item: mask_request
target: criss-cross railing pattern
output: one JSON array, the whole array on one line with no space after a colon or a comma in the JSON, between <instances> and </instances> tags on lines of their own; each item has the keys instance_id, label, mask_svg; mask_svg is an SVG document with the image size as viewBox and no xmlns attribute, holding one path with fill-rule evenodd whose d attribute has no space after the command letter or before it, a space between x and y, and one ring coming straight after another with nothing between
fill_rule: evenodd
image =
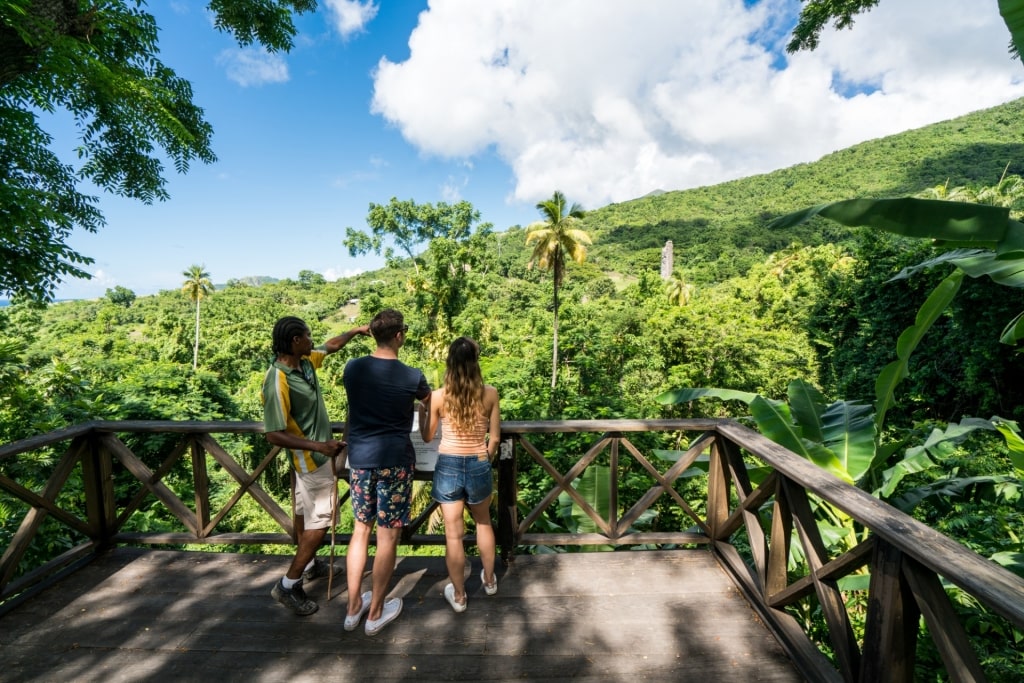
<instances>
[{"instance_id":1,"label":"criss-cross railing pattern","mask_svg":"<svg viewBox=\"0 0 1024 683\"><path fill-rule=\"evenodd\" d=\"M608 420L508 424L503 427L504 449L499 506L505 548L525 544L576 545L707 544L812 681L914 681L914 659L921 616L952 681L987 680L941 581L949 581L976 598L1018 630L1024 630L1024 580L737 423L724 420L639 421ZM664 473L623 435L632 432L704 430ZM533 442L534 434L555 432L554 424L566 433L596 432L595 442L563 474ZM537 529L537 522L563 493L592 521L599 532L550 534ZM634 532L629 527L663 495L671 499L694 524L689 531ZM701 518L673 487L681 474L691 468L702 454L708 458L706 517ZM601 457L606 455L610 477L607 509L597 510L573 485ZM551 478L551 488L519 519L518 497L514 487L520 468L538 466ZM814 601L826 621L831 661L808 639L799 621L787 608ZM634 501L621 501L620 455L623 449L651 476L652 486ZM851 519L851 544L825 544L814 510L828 506ZM789 570L794 549L805 559L806 572L798 577ZM867 588L840 589L841 579L859 577ZM860 592L860 623L855 625L848 608ZM768 471L755 487L749 474L752 464ZM631 506L617 518L621 504ZM526 457L512 456L513 446Z\"/></svg>"},{"instance_id":2,"label":"criss-cross railing pattern","mask_svg":"<svg viewBox=\"0 0 1024 683\"><path fill-rule=\"evenodd\" d=\"M512 560L516 547L594 545L606 546L695 545L711 550L810 681L912 681L919 625L922 618L953 682L986 680L971 643L942 583L954 584L1020 631L1024 631L1024 580L737 423L729 420L595 420L503 423L498 473L498 534L504 558ZM116 543L159 545L293 543L292 518L260 483L278 452L270 447L249 471L214 436L261 433L261 423L213 422L95 422L0 446L0 506L20 505L25 513L0 556L0 612ZM222 530L234 506L248 494L280 526L281 533L248 533ZM20 566L44 524L62 526L71 548L36 568ZM594 530L548 532L543 522L560 496L568 496L577 511L592 522ZM125 526L155 498L180 524L181 530L156 532L128 531ZM670 434L688 446L666 466L637 446L641 434ZM827 623L829 659L810 641L791 609L819 608ZM826 543L819 531L818 513L826 508L846 516L852 534L847 544ZM637 531L633 527L653 508L681 510L682 528ZM418 533L434 509L427 504L403 535L406 544L445 543L443 534ZM22 456L53 463L45 480L32 487L18 480ZM576 482L598 465L606 479L602 503L582 493ZM215 469L223 492L225 472L235 484L227 499L213 510L209 486ZM518 487L524 468L536 468L552 482L547 490L535 491L537 477L531 474L529 495L520 496ZM159 451L144 458L127 445L142 436L159 437ZM189 504L173 489L187 471L195 500ZM137 482L131 494L114 490L115 476ZM804 558L804 574L793 573L792 555ZM682 485L706 466L701 485ZM863 579L860 587L844 585L852 577ZM594 438L581 449L585 434ZM576 446L557 444L564 437Z\"/></svg>"}]
</instances>

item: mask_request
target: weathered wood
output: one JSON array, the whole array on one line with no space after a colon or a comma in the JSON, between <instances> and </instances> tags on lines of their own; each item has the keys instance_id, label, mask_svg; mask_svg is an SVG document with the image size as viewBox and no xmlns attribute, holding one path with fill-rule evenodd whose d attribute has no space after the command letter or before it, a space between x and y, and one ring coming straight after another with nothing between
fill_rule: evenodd
<instances>
[{"instance_id":1,"label":"weathered wood","mask_svg":"<svg viewBox=\"0 0 1024 683\"><path fill-rule=\"evenodd\" d=\"M99 540L100 546L104 547L107 541L116 529L117 521L116 501L114 491L112 458L109 453L100 448L95 432L75 439L80 446L79 456L82 467L82 481L85 500L86 515L91 529L90 537Z\"/></svg>"},{"instance_id":2,"label":"weathered wood","mask_svg":"<svg viewBox=\"0 0 1024 683\"><path fill-rule=\"evenodd\" d=\"M165 505L168 509L194 536L198 537L198 530L193 512L161 481L155 477L154 473L117 438L106 433L101 438L104 447L111 451L126 468L141 482L143 486Z\"/></svg>"},{"instance_id":3,"label":"weathered wood","mask_svg":"<svg viewBox=\"0 0 1024 683\"><path fill-rule=\"evenodd\" d=\"M553 503L562 492L566 492L609 537L614 536L606 520L602 519L582 497L571 484L596 458L610 440L607 436L603 436L563 475L554 467L534 445L520 436L519 442L531 456L554 480L555 485L523 520L519 527L518 536L530 528L537 517Z\"/></svg>"},{"instance_id":4,"label":"weathered wood","mask_svg":"<svg viewBox=\"0 0 1024 683\"><path fill-rule=\"evenodd\" d=\"M915 602L904 588L902 574L902 553L884 540L872 544L874 550L871 566L871 580L865 629L865 647L859 681L863 683L911 683L914 679L914 668L919 612Z\"/></svg>"},{"instance_id":5,"label":"weathered wood","mask_svg":"<svg viewBox=\"0 0 1024 683\"><path fill-rule=\"evenodd\" d=\"M869 538L842 555L822 565L816 573L818 577L828 579L837 579L848 575L869 562L874 546L874 538ZM793 603L814 592L814 578L810 576L805 576L794 581L789 585L767 594L767 601L773 607L780 608Z\"/></svg>"},{"instance_id":6,"label":"weathered wood","mask_svg":"<svg viewBox=\"0 0 1024 683\"><path fill-rule=\"evenodd\" d=\"M215 441L206 434L199 437L202 445L206 450L240 485L239 495L246 492L285 530L291 530L292 520L270 495L263 490L255 481L258 475L248 473ZM234 505L238 498L233 498L229 505ZM223 518L223 514L217 514L217 521ZM229 507L222 511L225 515Z\"/></svg>"},{"instance_id":7,"label":"weathered wood","mask_svg":"<svg viewBox=\"0 0 1024 683\"><path fill-rule=\"evenodd\" d=\"M631 509L624 514L617 528L618 535L624 535L628 529L662 494L667 494L706 534L707 528L704 522L672 486L673 482L690 467L706 446L708 441L702 440L688 450L663 474L630 442L623 440L624 445L637 462L651 475L656 484L641 496ZM616 503L618 486L612 487L616 494ZM612 509L617 509L613 504Z\"/></svg>"},{"instance_id":8,"label":"weathered wood","mask_svg":"<svg viewBox=\"0 0 1024 683\"><path fill-rule=\"evenodd\" d=\"M896 547L902 552L980 599L990 608L1019 627L1024 629L1024 580L999 566L865 492L844 483L809 461L796 457L786 449L738 423L726 422L717 426L721 432L803 488L814 493Z\"/></svg>"},{"instance_id":9,"label":"weathered wood","mask_svg":"<svg viewBox=\"0 0 1024 683\"><path fill-rule=\"evenodd\" d=\"M68 450L61 458L43 489L42 499L50 505L33 507L26 514L5 551L0 558L0 586L5 586L15 574L18 565L28 548L35 534L49 512L48 507L52 507L64 484L78 461L78 450Z\"/></svg>"},{"instance_id":10,"label":"weathered wood","mask_svg":"<svg viewBox=\"0 0 1024 683\"><path fill-rule=\"evenodd\" d=\"M706 535L687 532L635 532L613 539L598 533L583 534L577 533L551 533L523 534L520 539L520 545L575 546L602 545L635 545L654 544L705 545L710 541Z\"/></svg>"},{"instance_id":11,"label":"weathered wood","mask_svg":"<svg viewBox=\"0 0 1024 683\"><path fill-rule=\"evenodd\" d=\"M757 510L775 495L778 479L776 472L770 472L757 488L741 499L737 509L733 511L723 524L722 533L729 536L746 523L746 512L750 510Z\"/></svg>"},{"instance_id":12,"label":"weathered wood","mask_svg":"<svg viewBox=\"0 0 1024 683\"><path fill-rule=\"evenodd\" d=\"M230 532L214 534L209 534L200 539L189 533L175 532L122 532L116 534L112 540L122 544L152 545L156 546L169 545L203 544L208 545L294 545L293 539L287 533L234 533Z\"/></svg>"},{"instance_id":13,"label":"weathered wood","mask_svg":"<svg viewBox=\"0 0 1024 683\"><path fill-rule=\"evenodd\" d=\"M860 662L860 652L841 593L834 578L822 575L818 572L827 560L827 551L816 523L805 490L785 480L780 495L785 495L793 514L793 518L807 563L810 576L814 583L815 591L829 630L829 636L839 664L839 669L845 680L851 683L859 678Z\"/></svg>"},{"instance_id":14,"label":"weathered wood","mask_svg":"<svg viewBox=\"0 0 1024 683\"><path fill-rule=\"evenodd\" d=\"M43 510L71 528L86 536L90 536L93 531L87 523L57 506L55 502L24 487L0 473L0 489L3 489L34 507Z\"/></svg>"},{"instance_id":15,"label":"weathered wood","mask_svg":"<svg viewBox=\"0 0 1024 683\"><path fill-rule=\"evenodd\" d=\"M188 439L183 439L176 442L171 450L166 456L158 468L152 474L149 479L149 483L160 482L166 474L172 471L180 458L185 452L188 446ZM151 493L147 486L142 486L136 492L117 517L114 527L115 531L121 529L134 514L148 499ZM127 446L114 435L105 435L100 440L101 446L111 440L119 444L127 451ZM109 450L101 449L106 457L110 458L113 454ZM132 470L126 466L126 469Z\"/></svg>"},{"instance_id":16,"label":"weathered wood","mask_svg":"<svg viewBox=\"0 0 1024 683\"><path fill-rule=\"evenodd\" d=\"M788 501L783 492L783 480L779 477L774 478L776 492L771 520L770 543L765 570L764 596L767 605L780 610L783 605L776 604L774 597L785 589L788 581L788 564L792 539L792 515Z\"/></svg>"},{"instance_id":17,"label":"weathered wood","mask_svg":"<svg viewBox=\"0 0 1024 683\"><path fill-rule=\"evenodd\" d=\"M796 666L807 680L824 683L842 683L844 679L825 656L809 641L798 622L785 611L769 607L761 598L755 575L731 545L716 541L712 546L716 558L744 594L751 606L766 623L770 625L771 630L791 655Z\"/></svg>"},{"instance_id":18,"label":"weathered wood","mask_svg":"<svg viewBox=\"0 0 1024 683\"><path fill-rule=\"evenodd\" d=\"M210 524L210 512L209 495L205 492L209 491L209 479L207 469L206 455L201 444L201 437L190 439L191 451L191 457L194 487L194 502L196 521L200 538L207 536L213 528Z\"/></svg>"},{"instance_id":19,"label":"weathered wood","mask_svg":"<svg viewBox=\"0 0 1024 683\"><path fill-rule=\"evenodd\" d=\"M399 557L390 594L405 598L403 614L376 637L342 630L346 599L322 600L323 578L306 588L321 604L317 614L300 619L273 601L269 589L287 566L288 556L195 553L118 548L0 618L0 646L4 654L0 680L131 680L304 681L327 680L390 681L428 680L631 681L699 680L720 683L759 681L795 683L805 680L707 551L604 552L515 557L515 563L498 571L499 593L485 597L479 581L479 560L467 569L468 611L455 615L441 595L448 578L443 558ZM658 600L650 600L652 585L657 586Z\"/></svg>"},{"instance_id":20,"label":"weathered wood","mask_svg":"<svg viewBox=\"0 0 1024 683\"><path fill-rule=\"evenodd\" d=\"M50 446L65 441L71 440L89 434L94 431L96 422L88 422L53 431L44 434L26 438L13 443L0 446L0 460L11 458L21 454Z\"/></svg>"},{"instance_id":21,"label":"weathered wood","mask_svg":"<svg viewBox=\"0 0 1024 683\"><path fill-rule=\"evenodd\" d=\"M515 551L518 523L518 474L515 453L515 438L507 437L503 432L499 446L497 462L497 516L496 539L502 559L506 562L510 561Z\"/></svg>"},{"instance_id":22,"label":"weathered wood","mask_svg":"<svg viewBox=\"0 0 1024 683\"><path fill-rule=\"evenodd\" d=\"M725 532L725 524L730 515L729 494L728 485L729 481L727 473L728 465L719 445L717 438L711 445L711 456L709 462L707 512L707 523L710 536L716 541L726 541L730 535Z\"/></svg>"},{"instance_id":23,"label":"weathered wood","mask_svg":"<svg viewBox=\"0 0 1024 683\"><path fill-rule=\"evenodd\" d=\"M0 592L0 598L3 602L0 606L0 616L14 607L22 600L31 596L48 587L71 572L85 561L91 560L97 553L97 544L93 542L86 542L71 548L45 564L30 571L5 585ZM17 596L14 600L9 600L12 596Z\"/></svg>"},{"instance_id":24,"label":"weathered wood","mask_svg":"<svg viewBox=\"0 0 1024 683\"><path fill-rule=\"evenodd\" d=\"M912 559L904 558L901 568L903 574L913 593L918 608L924 617L929 633L936 645L951 681L955 683L982 683L987 680L970 643L937 577L930 571L925 570Z\"/></svg>"}]
</instances>

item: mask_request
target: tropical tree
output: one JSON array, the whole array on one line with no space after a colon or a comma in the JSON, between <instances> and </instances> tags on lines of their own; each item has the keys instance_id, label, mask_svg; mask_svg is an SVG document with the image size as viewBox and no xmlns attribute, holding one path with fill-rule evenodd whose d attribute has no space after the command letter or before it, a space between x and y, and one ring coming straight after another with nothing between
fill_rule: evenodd
<instances>
[{"instance_id":1,"label":"tropical tree","mask_svg":"<svg viewBox=\"0 0 1024 683\"><path fill-rule=\"evenodd\" d=\"M787 45L787 51L793 53L802 50L813 50L818 46L821 33L831 21L836 30L852 27L854 16L871 9L878 4L879 0L805 0L796 26ZM1024 0L997 0L1000 12L1010 33L1009 52L1018 59L1024 51Z\"/></svg>"},{"instance_id":2,"label":"tropical tree","mask_svg":"<svg viewBox=\"0 0 1024 683\"><path fill-rule=\"evenodd\" d=\"M373 252L384 256L388 267L397 267L403 263L395 248L412 262L415 272L406 282L406 291L414 296L416 309L425 314L428 320L428 346L441 354L447 347L453 319L462 311L474 290L470 274L484 256L487 248L487 238L493 227L491 223L480 223L481 213L465 200L451 205L445 202L418 204L410 199L402 201L392 198L388 205L371 204L367 219L370 233L347 227L344 243L352 256ZM429 244L424 252L419 252L418 248L425 243Z\"/></svg>"},{"instance_id":3,"label":"tropical tree","mask_svg":"<svg viewBox=\"0 0 1024 683\"><path fill-rule=\"evenodd\" d=\"M105 295L108 300L112 303L129 309L136 299L136 295L134 291L119 285L111 289L107 289Z\"/></svg>"},{"instance_id":4,"label":"tropical tree","mask_svg":"<svg viewBox=\"0 0 1024 683\"><path fill-rule=\"evenodd\" d=\"M0 0L0 178L0 293L24 294L41 301L50 299L57 284L67 277L90 278L82 266L93 262L69 246L68 239L76 229L94 232L105 223L96 198L81 191L84 182L108 192L148 203L166 199L164 159L182 174L195 159L208 164L216 159L211 147L212 129L201 108L192 102L192 86L159 60L158 25L143 3L132 0L111 0L99 3L58 0ZM260 42L269 51L290 50L296 30L291 17L315 9L316 0L210 0L208 4L216 29L232 33L241 46ZM78 168L59 160L63 155L52 149L53 137L41 127L39 114L66 111L75 121L80 140L74 151L82 162Z\"/></svg>"},{"instance_id":5,"label":"tropical tree","mask_svg":"<svg viewBox=\"0 0 1024 683\"><path fill-rule=\"evenodd\" d=\"M195 305L195 330L193 364L193 370L197 370L200 327L200 305L201 299L212 293L214 289L209 277L209 273L205 270L205 266L194 264L181 274L187 278L183 284L182 290Z\"/></svg>"},{"instance_id":6,"label":"tropical tree","mask_svg":"<svg viewBox=\"0 0 1024 683\"><path fill-rule=\"evenodd\" d=\"M693 284L687 282L685 275L681 269L676 268L671 277L666 283L665 288L669 303L673 305L684 306L688 304L692 298L695 288Z\"/></svg>"},{"instance_id":7,"label":"tropical tree","mask_svg":"<svg viewBox=\"0 0 1024 683\"><path fill-rule=\"evenodd\" d=\"M529 263L531 267L535 264L553 273L553 308L554 314L551 389L555 388L557 379L559 290L564 277L567 257L577 263L583 263L586 256L586 246L592 243L590 236L578 226L586 212L577 204L568 205L563 192L555 191L551 198L535 205L545 218L527 227L526 245L535 244Z\"/></svg>"}]
</instances>

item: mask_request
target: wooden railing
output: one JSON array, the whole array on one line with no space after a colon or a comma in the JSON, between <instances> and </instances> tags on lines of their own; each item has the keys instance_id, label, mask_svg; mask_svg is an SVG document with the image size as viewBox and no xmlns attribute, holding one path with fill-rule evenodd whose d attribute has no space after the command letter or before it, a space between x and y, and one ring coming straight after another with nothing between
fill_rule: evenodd
<instances>
[{"instance_id":1,"label":"wooden railing","mask_svg":"<svg viewBox=\"0 0 1024 683\"><path fill-rule=\"evenodd\" d=\"M952 681L986 681L970 640L941 582L953 583L1017 629L1024 632L1024 580L732 420L690 420L613 420L503 423L498 470L497 531L503 559L511 561L517 548L545 545L564 549L584 545L627 547L701 546L713 553L810 681L913 681L919 621L923 620ZM279 452L270 448L251 469L243 466L214 435L258 435L262 423L216 422L92 422L0 447L0 504L20 504L26 512L0 558L0 610L28 596L115 544L292 544L292 518L259 481ZM260 534L226 531L233 506L249 494L279 526L282 532ZM46 520L62 527L73 546L36 568L20 566ZM814 509L827 504L852 519L859 543L830 548L820 535ZM806 636L793 608L815 603L825 618L831 660ZM154 497L182 527L179 531L146 533L134 519ZM402 533L406 544L444 543L443 535L424 532L437 504L428 504ZM594 464L608 469L601 506L574 487L579 477ZM560 495L594 529L548 531ZM29 488L16 480L22 458L53 463L47 480ZM208 482L217 468L235 482L226 500L214 511ZM174 469L188 471L195 500L189 507L165 480ZM646 513L670 510L686 523L638 530ZM142 457L124 442L149 436L163 439L159 452ZM857 575L870 577L859 602L850 599L856 590L840 590L840 580ZM652 442L662 449L669 435L684 446L669 458L658 456ZM794 577L789 561L794 548L807 560L805 574ZM134 493L115 492L114 478L137 481ZM753 464L769 472L753 486L748 468ZM852 616L848 604L866 605L860 623ZM525 479L531 483L528 492L518 488ZM348 543L348 535L337 535L336 542Z\"/></svg>"}]
</instances>

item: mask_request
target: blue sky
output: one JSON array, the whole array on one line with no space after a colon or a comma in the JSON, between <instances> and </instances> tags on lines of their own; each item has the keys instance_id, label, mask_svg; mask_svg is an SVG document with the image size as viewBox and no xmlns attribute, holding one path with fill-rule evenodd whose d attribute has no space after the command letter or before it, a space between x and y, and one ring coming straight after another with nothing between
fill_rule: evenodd
<instances>
[{"instance_id":1,"label":"blue sky","mask_svg":"<svg viewBox=\"0 0 1024 683\"><path fill-rule=\"evenodd\" d=\"M534 205L557 188L589 210L649 193L708 185L813 160L855 143L932 123L1024 96L1024 67L1007 56L1008 35L993 0L884 0L849 31L825 33L818 51L791 56L782 51L800 4L797 0L558 0L402 0L398 2L323 1L315 14L299 17L296 47L284 56L239 47L215 29L199 2L152 0L147 6L161 28L161 59L193 84L194 98L214 127L215 164L194 164L187 176L168 171L170 200L149 206L104 195L99 202L108 224L96 234L74 234L71 245L93 259L93 280L62 283L56 298L91 298L119 284L142 295L179 287L190 264L204 264L214 282L255 275L294 279L301 270L317 271L331 280L382 265L377 257L350 258L342 244L346 226L364 230L368 205L396 198L428 202L469 200L498 231L539 218ZM71 162L74 141L67 130L55 130L58 151Z\"/></svg>"}]
</instances>

